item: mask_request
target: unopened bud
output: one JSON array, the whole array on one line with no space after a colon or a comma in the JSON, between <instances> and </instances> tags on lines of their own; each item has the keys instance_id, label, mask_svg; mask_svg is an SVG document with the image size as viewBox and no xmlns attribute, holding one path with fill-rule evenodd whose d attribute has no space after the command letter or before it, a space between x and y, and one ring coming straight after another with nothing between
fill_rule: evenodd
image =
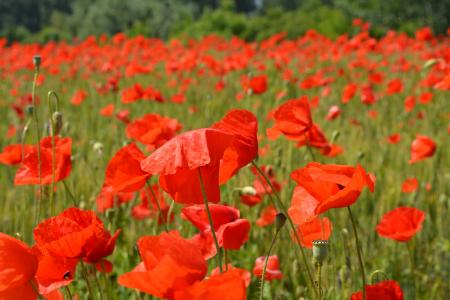
<instances>
[{"instance_id":1,"label":"unopened bud","mask_svg":"<svg viewBox=\"0 0 450 300\"><path fill-rule=\"evenodd\" d=\"M365 156L365 153L360 151L361 152L358 152L357 156L358 160L362 160Z\"/></svg>"},{"instance_id":2,"label":"unopened bud","mask_svg":"<svg viewBox=\"0 0 450 300\"><path fill-rule=\"evenodd\" d=\"M333 131L331 139L331 142L329 143L333 143L337 140L340 135L340 131L336 130L334 131Z\"/></svg>"},{"instance_id":3,"label":"unopened bud","mask_svg":"<svg viewBox=\"0 0 450 300\"><path fill-rule=\"evenodd\" d=\"M28 105L25 107L25 111L28 116L32 116L34 111L34 107L32 105Z\"/></svg>"},{"instance_id":4,"label":"unopened bud","mask_svg":"<svg viewBox=\"0 0 450 300\"><path fill-rule=\"evenodd\" d=\"M254 187L250 186L246 186L242 188L239 191L241 195L255 196L256 194L256 189Z\"/></svg>"},{"instance_id":5,"label":"unopened bud","mask_svg":"<svg viewBox=\"0 0 450 300\"><path fill-rule=\"evenodd\" d=\"M435 59L430 59L426 61L423 66L423 69L428 69L430 68L437 63L439 62Z\"/></svg>"},{"instance_id":6,"label":"unopened bud","mask_svg":"<svg viewBox=\"0 0 450 300\"><path fill-rule=\"evenodd\" d=\"M327 256L328 252L328 241L326 240L315 240L311 243L313 243L313 249L312 247L313 253L313 258L314 262L321 265Z\"/></svg>"},{"instance_id":7,"label":"unopened bud","mask_svg":"<svg viewBox=\"0 0 450 300\"><path fill-rule=\"evenodd\" d=\"M279 213L276 215L275 222L276 230L279 231L284 225L286 221L286 217L283 213Z\"/></svg>"},{"instance_id":8,"label":"unopened bud","mask_svg":"<svg viewBox=\"0 0 450 300\"><path fill-rule=\"evenodd\" d=\"M35 67L35 68L39 68L41 64L41 57L40 55L36 55L34 56L33 57L33 63Z\"/></svg>"},{"instance_id":9,"label":"unopened bud","mask_svg":"<svg viewBox=\"0 0 450 300\"><path fill-rule=\"evenodd\" d=\"M93 149L96 153L97 152L98 155L102 155L103 153L103 144L99 142L95 142L93 145Z\"/></svg>"},{"instance_id":10,"label":"unopened bud","mask_svg":"<svg viewBox=\"0 0 450 300\"><path fill-rule=\"evenodd\" d=\"M55 128L55 135L59 134L60 131L63 125L63 117L62 113L58 112L54 112L52 116L52 120L54 124Z\"/></svg>"}]
</instances>

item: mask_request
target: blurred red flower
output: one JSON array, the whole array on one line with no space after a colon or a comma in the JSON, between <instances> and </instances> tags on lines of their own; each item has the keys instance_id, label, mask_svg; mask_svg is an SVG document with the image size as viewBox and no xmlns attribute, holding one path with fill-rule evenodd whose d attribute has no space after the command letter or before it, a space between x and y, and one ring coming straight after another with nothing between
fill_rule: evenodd
<instances>
[{"instance_id":1,"label":"blurred red flower","mask_svg":"<svg viewBox=\"0 0 450 300\"><path fill-rule=\"evenodd\" d=\"M436 143L430 138L426 136L422 135L417 135L414 141L412 142L411 147L411 158L409 161L410 164L420 161L432 156L435 152L436 148Z\"/></svg>"},{"instance_id":2,"label":"blurred red flower","mask_svg":"<svg viewBox=\"0 0 450 300\"><path fill-rule=\"evenodd\" d=\"M418 185L418 181L416 178L412 177L405 180L402 184L402 192L405 193L411 193L415 191L417 189Z\"/></svg>"},{"instance_id":3,"label":"blurred red flower","mask_svg":"<svg viewBox=\"0 0 450 300\"><path fill-rule=\"evenodd\" d=\"M19 164L22 160L22 154L25 156L32 148L33 150L33 146L31 145L24 144L23 146L20 144L12 144L14 145L9 145L3 148L3 150L0 154L0 162L1 164L10 165L15 165Z\"/></svg>"},{"instance_id":4,"label":"blurred red flower","mask_svg":"<svg viewBox=\"0 0 450 300\"><path fill-rule=\"evenodd\" d=\"M373 285L366 285L366 300L403 300L403 292L400 286L396 281L392 280L386 280ZM350 300L363 300L361 291L352 294Z\"/></svg>"},{"instance_id":5,"label":"blurred red flower","mask_svg":"<svg viewBox=\"0 0 450 300\"><path fill-rule=\"evenodd\" d=\"M279 268L279 263L278 256L274 255L273 256L269 256L266 270L264 278L266 281L278 280L282 279L283 276ZM254 267L252 272L256 277L261 278L263 272L264 262L266 258L265 256L261 256L256 259Z\"/></svg>"},{"instance_id":6,"label":"blurred red flower","mask_svg":"<svg viewBox=\"0 0 450 300\"><path fill-rule=\"evenodd\" d=\"M425 213L413 207L399 207L385 214L378 225L376 226L376 230L380 236L398 241L403 242L410 240L417 232L421 230L423 222L425 218Z\"/></svg>"}]
</instances>

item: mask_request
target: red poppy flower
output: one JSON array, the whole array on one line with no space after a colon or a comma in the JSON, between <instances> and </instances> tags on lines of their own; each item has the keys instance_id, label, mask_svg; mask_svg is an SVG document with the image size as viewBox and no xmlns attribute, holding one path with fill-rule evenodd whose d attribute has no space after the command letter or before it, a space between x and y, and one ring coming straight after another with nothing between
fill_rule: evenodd
<instances>
[{"instance_id":1,"label":"red poppy flower","mask_svg":"<svg viewBox=\"0 0 450 300\"><path fill-rule=\"evenodd\" d=\"M167 141L174 137L176 133L182 128L181 124L175 119L164 117L157 114L147 114L141 118L133 121L127 125L126 131L127 137L137 140L143 144L151 146L152 150L159 147Z\"/></svg>"},{"instance_id":2,"label":"red poppy flower","mask_svg":"<svg viewBox=\"0 0 450 300\"><path fill-rule=\"evenodd\" d=\"M357 89L357 85L353 83L350 83L346 85L343 91L342 97L341 99L342 103L347 103L353 98L356 93Z\"/></svg>"},{"instance_id":3,"label":"red poppy flower","mask_svg":"<svg viewBox=\"0 0 450 300\"><path fill-rule=\"evenodd\" d=\"M433 93L429 92L426 92L422 93L419 97L419 102L422 104L427 104L432 101L433 95Z\"/></svg>"},{"instance_id":4,"label":"red poppy flower","mask_svg":"<svg viewBox=\"0 0 450 300\"><path fill-rule=\"evenodd\" d=\"M100 115L107 117L109 117L113 115L115 107L114 104L109 104L107 105L100 110Z\"/></svg>"},{"instance_id":5,"label":"red poppy flower","mask_svg":"<svg viewBox=\"0 0 450 300\"><path fill-rule=\"evenodd\" d=\"M436 143L430 138L426 136L422 135L417 135L415 140L412 142L411 147L411 158L409 161L410 164L423 160L429 157L433 156L434 153L436 149Z\"/></svg>"},{"instance_id":6,"label":"red poppy flower","mask_svg":"<svg viewBox=\"0 0 450 300\"><path fill-rule=\"evenodd\" d=\"M253 195L245 194L240 194L240 196L239 196L242 203L250 207L255 205L261 202L264 199L258 194Z\"/></svg>"},{"instance_id":7,"label":"red poppy flower","mask_svg":"<svg viewBox=\"0 0 450 300\"><path fill-rule=\"evenodd\" d=\"M253 94L260 94L264 93L267 89L267 85L268 85L267 81L267 76L265 75L258 75L260 76L255 76L250 79L249 84L249 88L252 90Z\"/></svg>"},{"instance_id":8,"label":"red poppy flower","mask_svg":"<svg viewBox=\"0 0 450 300\"><path fill-rule=\"evenodd\" d=\"M113 187L108 185L104 184L101 190L96 199L97 211L101 213L105 212L108 209L115 207L117 207L122 204L129 202L133 199L134 193L132 192L123 192L115 193Z\"/></svg>"},{"instance_id":9,"label":"red poppy flower","mask_svg":"<svg viewBox=\"0 0 450 300\"><path fill-rule=\"evenodd\" d=\"M202 255L205 260L208 260L213 257L217 254L217 249L214 240L213 236L210 230L205 230L207 231L202 231L195 235L191 238L188 241L194 245L197 249L199 249Z\"/></svg>"},{"instance_id":10,"label":"red poppy flower","mask_svg":"<svg viewBox=\"0 0 450 300\"><path fill-rule=\"evenodd\" d=\"M235 110L229 113L223 120L213 126L217 128L207 128L190 131L173 138L162 146L141 162L141 168L148 173L160 175L159 181L162 188L171 195L176 202L187 204L199 204L204 202L199 177L200 172L208 200L212 202L220 202L220 193L219 184L225 181L240 168L247 164L257 156L257 149L256 134L256 124L243 123L247 120L257 120L250 112Z\"/></svg>"},{"instance_id":11,"label":"red poppy flower","mask_svg":"<svg viewBox=\"0 0 450 300\"><path fill-rule=\"evenodd\" d=\"M34 229L34 236L37 246L41 249L46 249L51 255L68 258L83 258L86 262L95 263L99 261L113 252L116 240L120 231L119 229L113 236L105 229L101 220L96 216L94 211L82 210L75 208L69 208L57 216L53 217L42 222Z\"/></svg>"},{"instance_id":12,"label":"red poppy flower","mask_svg":"<svg viewBox=\"0 0 450 300\"><path fill-rule=\"evenodd\" d=\"M330 147L328 141L320 127L316 124L314 122L311 128L307 133L302 136L299 137L297 141L298 141L296 147L301 147L306 145L317 148L326 149ZM328 152L328 150L325 151Z\"/></svg>"},{"instance_id":13,"label":"red poppy flower","mask_svg":"<svg viewBox=\"0 0 450 300\"><path fill-rule=\"evenodd\" d=\"M220 130L234 136L234 139L232 145L226 149L221 162L219 180L220 184L224 183L229 179L241 168L248 164L258 156L258 139L257 139L258 123L256 117L251 112L244 110L239 110L235 109L228 112L222 120L212 125L211 128Z\"/></svg>"},{"instance_id":14,"label":"red poppy flower","mask_svg":"<svg viewBox=\"0 0 450 300\"><path fill-rule=\"evenodd\" d=\"M86 91L82 90L77 90L71 99L71 104L73 105L77 105L77 106L81 104L81 103L85 101L88 95Z\"/></svg>"},{"instance_id":15,"label":"red poppy flower","mask_svg":"<svg viewBox=\"0 0 450 300\"><path fill-rule=\"evenodd\" d=\"M335 157L341 155L344 151L344 149L340 146L336 144L331 144L322 148L321 149L321 154L326 156L329 157Z\"/></svg>"},{"instance_id":16,"label":"red poppy flower","mask_svg":"<svg viewBox=\"0 0 450 300\"><path fill-rule=\"evenodd\" d=\"M54 175L55 182L63 180L70 174L71 168L71 154L72 138L65 138L55 137L55 167L55 171L53 175L53 161L52 137L45 137L40 141L41 155L41 176L42 184L51 184ZM15 185L39 184L38 159L37 147L34 147L28 151L23 160L22 164L17 171L15 178Z\"/></svg>"},{"instance_id":17,"label":"red poppy flower","mask_svg":"<svg viewBox=\"0 0 450 300\"><path fill-rule=\"evenodd\" d=\"M392 134L388 136L387 141L388 143L393 144L398 144L400 142L401 138L400 134L396 133L394 134Z\"/></svg>"},{"instance_id":18,"label":"red poppy flower","mask_svg":"<svg viewBox=\"0 0 450 300\"><path fill-rule=\"evenodd\" d=\"M75 272L78 261L76 258L68 258L55 256L49 253L45 248L40 248L35 246L31 249L38 259L38 268L36 276L39 286L39 293L45 295L57 290L57 289L70 284L73 280L75 276Z\"/></svg>"},{"instance_id":19,"label":"red poppy flower","mask_svg":"<svg viewBox=\"0 0 450 300\"><path fill-rule=\"evenodd\" d=\"M162 224L173 221L174 216L172 212L170 219L168 215L169 207L167 204L162 190L157 183L151 186L153 193L151 192L149 187L144 187L140 192L140 197L141 203L134 207L131 212L133 217L140 220L145 218L157 216L158 218L158 224ZM161 210L162 216L159 214L158 203Z\"/></svg>"},{"instance_id":20,"label":"red poppy flower","mask_svg":"<svg viewBox=\"0 0 450 300\"><path fill-rule=\"evenodd\" d=\"M261 216L256 220L256 224L261 227L264 227L273 224L275 221L277 212L275 208L271 205L269 205L261 212Z\"/></svg>"},{"instance_id":21,"label":"red poppy flower","mask_svg":"<svg viewBox=\"0 0 450 300\"><path fill-rule=\"evenodd\" d=\"M121 99L122 103L126 103L125 104L134 102L143 98L144 96L145 91L140 84L137 83L130 87L122 91Z\"/></svg>"},{"instance_id":22,"label":"red poppy flower","mask_svg":"<svg viewBox=\"0 0 450 300\"><path fill-rule=\"evenodd\" d=\"M413 207L399 207L385 214L380 222L376 227L376 230L380 236L403 242L410 240L417 232L421 230L422 224L425 218L425 213Z\"/></svg>"},{"instance_id":23,"label":"red poppy flower","mask_svg":"<svg viewBox=\"0 0 450 300\"><path fill-rule=\"evenodd\" d=\"M396 281L392 280L386 280L373 285L366 285L366 300L403 300L403 292L400 286ZM363 300L361 291L352 294L350 300Z\"/></svg>"},{"instance_id":24,"label":"red poppy flower","mask_svg":"<svg viewBox=\"0 0 450 300\"><path fill-rule=\"evenodd\" d=\"M394 79L390 81L389 81L387 85L386 95L391 95L399 93L403 90L403 84L401 80L399 79Z\"/></svg>"},{"instance_id":25,"label":"red poppy flower","mask_svg":"<svg viewBox=\"0 0 450 300\"><path fill-rule=\"evenodd\" d=\"M251 282L251 273L248 271L244 269L234 267L230 264L225 265L227 266L223 266L223 268L225 271L226 272L233 269L233 270L237 270L241 275L241 276L244 281L246 289L250 284ZM216 276L221 274L220 269L218 266L211 271L211 276Z\"/></svg>"},{"instance_id":26,"label":"red poppy flower","mask_svg":"<svg viewBox=\"0 0 450 300\"><path fill-rule=\"evenodd\" d=\"M198 282L186 289L181 291L177 291L174 296L174 300L203 300L207 299L224 300L246 300L246 290L245 281L243 278L241 269L231 268L228 271L210 276L209 278Z\"/></svg>"},{"instance_id":27,"label":"red poppy flower","mask_svg":"<svg viewBox=\"0 0 450 300\"><path fill-rule=\"evenodd\" d=\"M158 236L147 236L140 238L137 244L142 262L133 270L120 276L118 280L119 284L126 287L136 289L156 297L165 298L173 298L174 291L185 289L204 277L207 271L207 265L199 249L191 243L181 237L177 231L172 231Z\"/></svg>"},{"instance_id":28,"label":"red poppy flower","mask_svg":"<svg viewBox=\"0 0 450 300\"><path fill-rule=\"evenodd\" d=\"M404 108L405 112L409 112L413 111L413 110L415 106L415 101L416 101L414 96L407 96L405 99L404 104Z\"/></svg>"},{"instance_id":29,"label":"red poppy flower","mask_svg":"<svg viewBox=\"0 0 450 300\"><path fill-rule=\"evenodd\" d=\"M341 113L341 111L339 107L340 106L334 105L332 106L331 106L326 117L326 119L330 121L336 119Z\"/></svg>"},{"instance_id":30,"label":"red poppy flower","mask_svg":"<svg viewBox=\"0 0 450 300\"><path fill-rule=\"evenodd\" d=\"M115 192L131 192L140 190L144 186L150 175L142 170L140 166L141 161L146 157L134 143L132 143L120 149L108 163L105 174L105 185L112 187Z\"/></svg>"},{"instance_id":31,"label":"red poppy flower","mask_svg":"<svg viewBox=\"0 0 450 300\"><path fill-rule=\"evenodd\" d=\"M36 299L37 295L33 288L36 283L34 279L38 266L38 262L36 257L28 246L24 243L12 237L0 232L0 299L19 299L27 300Z\"/></svg>"},{"instance_id":32,"label":"red poppy flower","mask_svg":"<svg viewBox=\"0 0 450 300\"><path fill-rule=\"evenodd\" d=\"M274 127L267 129L267 136L273 140L277 138L282 134L291 140L296 140L304 136L310 129L312 125L312 121L309 103L306 97L304 97L297 99L292 99L287 101L276 109L273 115L275 122Z\"/></svg>"},{"instance_id":33,"label":"red poppy flower","mask_svg":"<svg viewBox=\"0 0 450 300\"><path fill-rule=\"evenodd\" d=\"M268 281L276 280L280 280L283 276L280 270L279 269L279 261L277 255L272 255L274 256L269 256L269 257L265 274L264 279ZM256 277L261 278L262 276L265 259L266 258L265 256L261 256L256 259L254 268L253 269L253 273Z\"/></svg>"},{"instance_id":34,"label":"red poppy flower","mask_svg":"<svg viewBox=\"0 0 450 300\"><path fill-rule=\"evenodd\" d=\"M338 208L352 205L358 198L362 190L367 186L373 193L374 187L374 181L359 164L355 167L343 165L323 165L319 163L313 162L302 168L296 170L291 173L291 178L312 197L306 197L302 200L309 203L301 204L310 207L314 207L314 214L318 215L332 208Z\"/></svg>"},{"instance_id":35,"label":"red poppy flower","mask_svg":"<svg viewBox=\"0 0 450 300\"><path fill-rule=\"evenodd\" d=\"M332 224L330 220L326 217L321 219L317 217L308 222L304 222L300 224L297 228L302 246L308 248L312 248L314 240L328 240L332 232Z\"/></svg>"},{"instance_id":36,"label":"red poppy flower","mask_svg":"<svg viewBox=\"0 0 450 300\"><path fill-rule=\"evenodd\" d=\"M217 231L219 227L227 223L229 223L239 219L240 214L239 210L233 207L223 205L215 204L210 204L208 205L211 215L213 221L213 225L216 231ZM210 225L208 217L207 212L204 205L191 205L193 206L184 207L182 210L182 217L185 218L201 231L204 231L210 229Z\"/></svg>"},{"instance_id":37,"label":"red poppy flower","mask_svg":"<svg viewBox=\"0 0 450 300\"><path fill-rule=\"evenodd\" d=\"M12 144L14 145L9 145L3 148L3 150L0 154L0 163L8 165L14 165L19 164L22 160L22 151L24 156L34 147L31 145L24 144L22 148L22 144Z\"/></svg>"},{"instance_id":38,"label":"red poppy flower","mask_svg":"<svg viewBox=\"0 0 450 300\"><path fill-rule=\"evenodd\" d=\"M271 187L266 181L264 177L257 171L255 167L252 167L251 170L254 175L255 175L255 179L253 182L253 186L255 189L257 195L263 195L270 194L275 193L273 192ZM280 192L281 190L281 184L276 180L274 172L272 166L269 166L264 165L260 166L260 168L262 172L264 172L274 188L276 192Z\"/></svg>"},{"instance_id":39,"label":"red poppy flower","mask_svg":"<svg viewBox=\"0 0 450 300\"><path fill-rule=\"evenodd\" d=\"M251 225L247 219L239 219L232 222L227 223L219 227L216 232L218 241L220 247L222 247L227 250L239 250L242 246L248 239Z\"/></svg>"},{"instance_id":40,"label":"red poppy flower","mask_svg":"<svg viewBox=\"0 0 450 300\"><path fill-rule=\"evenodd\" d=\"M402 185L402 192L405 193L411 193L415 191L417 189L418 185L418 181L417 179L413 177L414 178L409 178L404 181Z\"/></svg>"}]
</instances>

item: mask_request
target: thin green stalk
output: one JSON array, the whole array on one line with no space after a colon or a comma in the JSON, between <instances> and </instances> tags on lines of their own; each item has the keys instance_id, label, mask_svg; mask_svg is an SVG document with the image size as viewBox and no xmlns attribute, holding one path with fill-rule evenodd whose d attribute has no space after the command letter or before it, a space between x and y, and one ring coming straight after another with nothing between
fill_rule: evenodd
<instances>
[{"instance_id":1,"label":"thin green stalk","mask_svg":"<svg viewBox=\"0 0 450 300\"><path fill-rule=\"evenodd\" d=\"M32 97L33 113L33 117L35 125L35 130L37 142L38 169L39 187L39 193L37 198L36 213L36 219L35 223L38 223L40 218L41 203L42 195L43 195L42 182L41 148L40 145L41 136L39 126L38 106L36 100L36 89L37 81L39 74L39 66L40 62L35 64L35 69L32 88Z\"/></svg>"},{"instance_id":2,"label":"thin green stalk","mask_svg":"<svg viewBox=\"0 0 450 300\"><path fill-rule=\"evenodd\" d=\"M305 252L301 245L300 238L298 234L294 224L288 213L286 208L283 203L280 197L271 183L269 178L267 176L259 167L253 160L252 165L256 168L257 172L261 175L271 188L277 200L279 208L280 208L282 213L286 216L292 230L297 243L299 247L303 262L305 266L309 279L310 284L314 291L317 298L318 296L318 292L315 288L314 280L310 269L307 260Z\"/></svg>"},{"instance_id":3,"label":"thin green stalk","mask_svg":"<svg viewBox=\"0 0 450 300\"><path fill-rule=\"evenodd\" d=\"M82 270L82 274L87 286L89 294L89 299L93 300L94 298L92 289L88 274L86 270L86 268L83 261L81 260L80 262Z\"/></svg>"},{"instance_id":4,"label":"thin green stalk","mask_svg":"<svg viewBox=\"0 0 450 300\"><path fill-rule=\"evenodd\" d=\"M208 216L208 219L210 224L211 230L215 244L217 253L218 254L219 264L219 268L221 274L223 272L222 267L222 260L221 253L218 241L216 235L212 217L209 208L208 201L204 185L201 174L201 171L199 167L198 170L198 175L201 189L205 206L206 211Z\"/></svg>"},{"instance_id":5,"label":"thin green stalk","mask_svg":"<svg viewBox=\"0 0 450 300\"><path fill-rule=\"evenodd\" d=\"M316 263L317 270L316 277L317 283L319 294L319 300L322 300L323 298L322 286L321 277L322 263Z\"/></svg>"},{"instance_id":6,"label":"thin green stalk","mask_svg":"<svg viewBox=\"0 0 450 300\"><path fill-rule=\"evenodd\" d=\"M365 270L363 261L360 247L359 242L356 224L353 217L350 206L348 206L348 211L352 225L354 234L358 258L359 263L361 272L362 286L362 290L363 300L367 299L366 298L366 291L365 286L366 288L366 283Z\"/></svg>"},{"instance_id":7,"label":"thin green stalk","mask_svg":"<svg viewBox=\"0 0 450 300\"><path fill-rule=\"evenodd\" d=\"M147 180L145 183L148 190L150 190L151 196L147 193L148 197L153 199L157 206L159 215L164 224L165 231L168 232L169 232L167 221L162 211L158 200L150 184L149 184ZM157 222L158 224L158 219Z\"/></svg>"},{"instance_id":8,"label":"thin green stalk","mask_svg":"<svg viewBox=\"0 0 450 300\"><path fill-rule=\"evenodd\" d=\"M73 299L72 295L68 286L65 286L65 290L67 295L68 295L69 300L73 300Z\"/></svg>"},{"instance_id":9,"label":"thin green stalk","mask_svg":"<svg viewBox=\"0 0 450 300\"><path fill-rule=\"evenodd\" d=\"M94 280L98 290L99 291L100 299L103 299L103 294L102 289L97 277L97 272L95 268L96 267L92 268L94 272Z\"/></svg>"},{"instance_id":10,"label":"thin green stalk","mask_svg":"<svg viewBox=\"0 0 450 300\"><path fill-rule=\"evenodd\" d=\"M414 297L416 293L416 275L415 277L416 271L416 266L413 253L412 245L410 241L409 240L406 244L406 246L408 253L410 261L411 267L411 273L413 285L414 293Z\"/></svg>"},{"instance_id":11,"label":"thin green stalk","mask_svg":"<svg viewBox=\"0 0 450 300\"><path fill-rule=\"evenodd\" d=\"M63 180L62 182L64 186L67 193L71 199L75 207L79 206L78 205L78 204L73 194L70 190L68 186L67 187L67 183Z\"/></svg>"},{"instance_id":12,"label":"thin green stalk","mask_svg":"<svg viewBox=\"0 0 450 300\"><path fill-rule=\"evenodd\" d=\"M276 232L272 240L266 257L265 258L261 279L260 294L260 298L258 299L262 300L263 298L264 285L265 281L265 276L268 262L270 255L271 252L275 243L280 230L276 230Z\"/></svg>"},{"instance_id":13,"label":"thin green stalk","mask_svg":"<svg viewBox=\"0 0 450 300\"><path fill-rule=\"evenodd\" d=\"M50 116L49 120L50 120L51 129L52 143L52 180L50 192L50 207L51 215L55 215L54 198L55 181L56 165L56 147L55 138L58 133L57 132L56 124L53 115L54 113L59 111L59 99L57 95L54 91L50 91L47 96L48 107ZM52 105L51 104L51 98L52 94L55 97L56 101L56 109L53 109Z\"/></svg>"}]
</instances>

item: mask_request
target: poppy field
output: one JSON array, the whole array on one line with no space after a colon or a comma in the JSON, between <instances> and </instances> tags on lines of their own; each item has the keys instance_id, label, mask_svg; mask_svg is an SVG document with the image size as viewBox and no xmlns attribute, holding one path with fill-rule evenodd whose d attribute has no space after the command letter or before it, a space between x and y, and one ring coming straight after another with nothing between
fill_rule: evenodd
<instances>
[{"instance_id":1,"label":"poppy field","mask_svg":"<svg viewBox=\"0 0 450 300\"><path fill-rule=\"evenodd\" d=\"M312 30L296 40L288 40L282 32L258 43L212 36L186 41L165 41L139 36L131 38L122 34L40 45L0 42L0 274L0 299L173 299L177 300L306 299L446 299L450 293L450 245L449 222L450 166L449 150L450 120L450 37L434 35L428 27L418 30L413 37L391 31L379 39L371 38L366 22L354 20L356 34L330 39Z\"/></svg>"}]
</instances>

